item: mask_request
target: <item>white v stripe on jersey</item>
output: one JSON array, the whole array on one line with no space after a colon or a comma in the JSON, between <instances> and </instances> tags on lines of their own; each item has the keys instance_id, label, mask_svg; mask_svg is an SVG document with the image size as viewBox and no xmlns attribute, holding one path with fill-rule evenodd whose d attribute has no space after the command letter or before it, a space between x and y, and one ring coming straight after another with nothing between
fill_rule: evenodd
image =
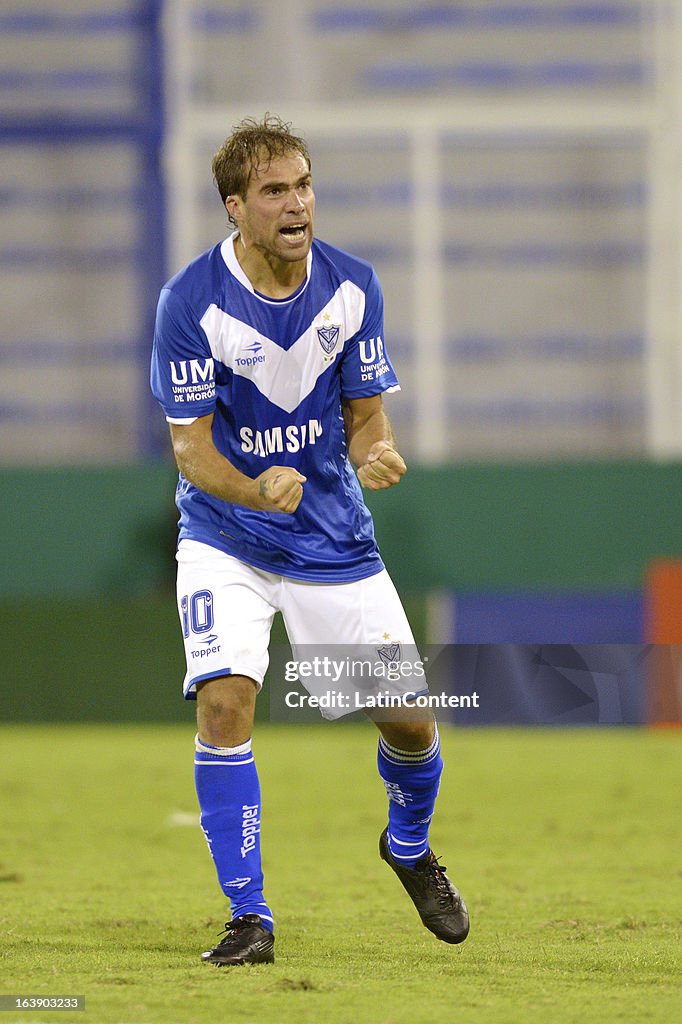
<instances>
[{"instance_id":1,"label":"white v stripe on jersey","mask_svg":"<svg viewBox=\"0 0 682 1024\"><path fill-rule=\"evenodd\" d=\"M359 331L365 313L365 295L359 287L347 280L341 284L328 303L321 309L305 332L286 350L251 326L233 317L214 304L210 305L201 319L200 324L208 339L213 357L238 375L250 379L265 398L288 413L292 413L313 390L318 379L342 352L347 338L351 338ZM317 328L326 324L341 325L339 339L332 353L327 355L316 337ZM252 346L261 346L262 361L246 358Z\"/></svg>"}]
</instances>

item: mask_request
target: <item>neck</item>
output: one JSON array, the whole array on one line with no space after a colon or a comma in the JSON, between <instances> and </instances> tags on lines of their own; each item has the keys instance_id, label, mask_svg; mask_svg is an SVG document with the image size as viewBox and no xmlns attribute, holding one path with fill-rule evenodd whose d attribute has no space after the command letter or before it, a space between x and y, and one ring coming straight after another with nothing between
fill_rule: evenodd
<instances>
[{"instance_id":1,"label":"neck","mask_svg":"<svg viewBox=\"0 0 682 1024\"><path fill-rule=\"evenodd\" d=\"M286 298L298 289L307 276L307 258L291 262L280 260L256 246L245 246L240 234L236 236L233 243L236 257L241 267L254 289L260 293L271 298Z\"/></svg>"}]
</instances>

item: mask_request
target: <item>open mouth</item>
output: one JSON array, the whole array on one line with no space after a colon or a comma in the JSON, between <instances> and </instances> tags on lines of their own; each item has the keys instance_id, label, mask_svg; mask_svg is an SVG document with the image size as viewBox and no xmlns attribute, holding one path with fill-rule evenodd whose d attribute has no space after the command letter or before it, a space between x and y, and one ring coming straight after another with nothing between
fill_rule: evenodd
<instances>
[{"instance_id":1,"label":"open mouth","mask_svg":"<svg viewBox=\"0 0 682 1024\"><path fill-rule=\"evenodd\" d=\"M293 224L280 229L280 234L289 239L294 241L303 239L306 232L306 226L303 224Z\"/></svg>"}]
</instances>

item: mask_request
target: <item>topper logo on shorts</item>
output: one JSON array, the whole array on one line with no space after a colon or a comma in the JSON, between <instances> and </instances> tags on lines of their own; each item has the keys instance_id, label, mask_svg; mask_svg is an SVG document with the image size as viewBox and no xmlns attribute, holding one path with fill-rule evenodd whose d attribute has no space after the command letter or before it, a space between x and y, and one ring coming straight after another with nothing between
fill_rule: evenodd
<instances>
[{"instance_id":1,"label":"topper logo on shorts","mask_svg":"<svg viewBox=\"0 0 682 1024\"><path fill-rule=\"evenodd\" d=\"M242 836L241 857L245 858L248 853L255 848L256 842L256 836L260 831L260 820L258 817L259 809L258 805L242 805Z\"/></svg>"},{"instance_id":2,"label":"topper logo on shorts","mask_svg":"<svg viewBox=\"0 0 682 1024\"><path fill-rule=\"evenodd\" d=\"M210 655L218 653L221 651L221 644L216 644L212 642L218 639L217 635L213 635L206 640L200 641L198 642L209 644L210 642L213 646L208 646L202 649L190 651L191 656L194 660L205 658Z\"/></svg>"}]
</instances>

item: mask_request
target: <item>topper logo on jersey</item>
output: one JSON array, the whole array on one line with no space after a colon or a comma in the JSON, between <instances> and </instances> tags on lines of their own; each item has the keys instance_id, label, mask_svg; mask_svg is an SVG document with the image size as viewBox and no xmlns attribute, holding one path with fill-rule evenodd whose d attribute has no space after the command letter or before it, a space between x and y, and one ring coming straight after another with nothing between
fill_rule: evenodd
<instances>
[{"instance_id":1,"label":"topper logo on jersey","mask_svg":"<svg viewBox=\"0 0 682 1024\"><path fill-rule=\"evenodd\" d=\"M263 347L260 342L256 341L254 343L243 348L242 352L250 353L250 355L236 357L235 361L236 365L245 367L252 366L258 363L265 363L266 357L262 352Z\"/></svg>"}]
</instances>

